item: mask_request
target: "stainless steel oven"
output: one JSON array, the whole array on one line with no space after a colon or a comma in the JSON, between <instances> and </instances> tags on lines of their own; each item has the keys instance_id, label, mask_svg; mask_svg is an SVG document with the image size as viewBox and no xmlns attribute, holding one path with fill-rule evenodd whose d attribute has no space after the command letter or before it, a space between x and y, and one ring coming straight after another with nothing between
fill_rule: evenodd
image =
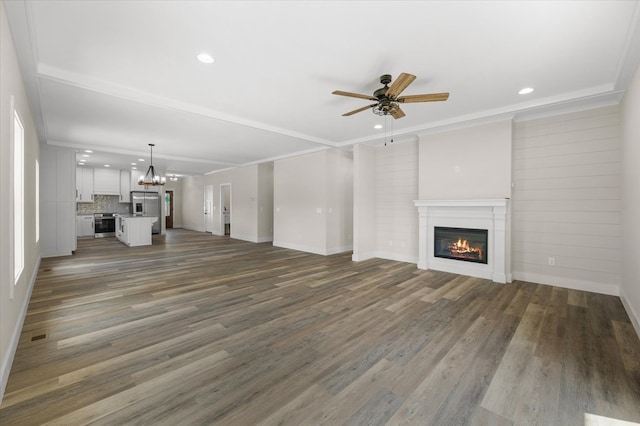
<instances>
[{"instance_id":1,"label":"stainless steel oven","mask_svg":"<svg viewBox=\"0 0 640 426\"><path fill-rule=\"evenodd\" d=\"M113 213L94 213L94 220L95 238L115 236L115 217Z\"/></svg>"}]
</instances>

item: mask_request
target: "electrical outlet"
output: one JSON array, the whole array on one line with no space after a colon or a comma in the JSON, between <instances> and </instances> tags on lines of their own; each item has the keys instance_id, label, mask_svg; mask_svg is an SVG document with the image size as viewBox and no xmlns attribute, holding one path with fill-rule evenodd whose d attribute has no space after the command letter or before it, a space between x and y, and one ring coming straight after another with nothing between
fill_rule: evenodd
<instances>
[{"instance_id":1,"label":"electrical outlet","mask_svg":"<svg viewBox=\"0 0 640 426\"><path fill-rule=\"evenodd\" d=\"M555 257L548 257L548 265L551 266L555 266Z\"/></svg>"}]
</instances>

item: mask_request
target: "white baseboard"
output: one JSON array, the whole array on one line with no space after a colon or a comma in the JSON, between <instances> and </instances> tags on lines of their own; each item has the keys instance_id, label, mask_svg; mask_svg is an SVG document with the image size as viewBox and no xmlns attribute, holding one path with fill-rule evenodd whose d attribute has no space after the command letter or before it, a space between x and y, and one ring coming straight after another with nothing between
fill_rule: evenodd
<instances>
[{"instance_id":1,"label":"white baseboard","mask_svg":"<svg viewBox=\"0 0 640 426\"><path fill-rule=\"evenodd\" d=\"M345 245L347 246L343 246L337 247L326 249L327 255L330 255L342 253L353 250L353 246L351 245Z\"/></svg>"},{"instance_id":2,"label":"white baseboard","mask_svg":"<svg viewBox=\"0 0 640 426\"><path fill-rule=\"evenodd\" d=\"M620 296L622 303L624 307L639 338L640 338L640 315L634 310L627 297L625 293L623 288L621 286L620 292Z\"/></svg>"},{"instance_id":3,"label":"white baseboard","mask_svg":"<svg viewBox=\"0 0 640 426\"><path fill-rule=\"evenodd\" d=\"M181 228L198 232L206 232L204 227L196 227L184 226Z\"/></svg>"},{"instance_id":4,"label":"white baseboard","mask_svg":"<svg viewBox=\"0 0 640 426\"><path fill-rule=\"evenodd\" d=\"M32 272L28 287L26 296L20 309L19 318L13 330L7 352L3 358L3 362L0 368L0 402L2 401L10 373L15 354L18 346L28 307L39 269L41 261L41 258L39 257Z\"/></svg>"},{"instance_id":5,"label":"white baseboard","mask_svg":"<svg viewBox=\"0 0 640 426\"><path fill-rule=\"evenodd\" d=\"M375 251L373 252L359 253L355 253L351 256L353 261L363 261L375 258L397 261L417 264L418 260L417 256L398 255L397 253L384 252L380 251Z\"/></svg>"},{"instance_id":6,"label":"white baseboard","mask_svg":"<svg viewBox=\"0 0 640 426\"><path fill-rule=\"evenodd\" d=\"M307 246L299 244L273 240L273 246L278 247L290 249L315 254L327 256L330 255L341 253L352 250L352 245L346 246L326 249L322 249L317 247Z\"/></svg>"},{"instance_id":7,"label":"white baseboard","mask_svg":"<svg viewBox=\"0 0 640 426\"><path fill-rule=\"evenodd\" d=\"M71 251L61 251L59 252L41 253L41 258L59 257L64 256L69 256L73 255L73 252Z\"/></svg>"},{"instance_id":8,"label":"white baseboard","mask_svg":"<svg viewBox=\"0 0 640 426\"><path fill-rule=\"evenodd\" d=\"M316 247L307 246L299 244L292 243L275 240L273 242L273 246L278 247L294 250L301 251L309 253L321 255L325 255L325 253L320 249Z\"/></svg>"},{"instance_id":9,"label":"white baseboard","mask_svg":"<svg viewBox=\"0 0 640 426\"><path fill-rule=\"evenodd\" d=\"M352 256L352 261L359 262L359 261L363 261L375 258L375 256L373 252L369 252L365 253L357 252L359 253L354 252Z\"/></svg>"},{"instance_id":10,"label":"white baseboard","mask_svg":"<svg viewBox=\"0 0 640 426\"><path fill-rule=\"evenodd\" d=\"M516 280L549 285L576 290L586 291L609 295L620 296L620 288L618 285L587 281L585 280L578 280L561 277L550 276L546 275L522 272L513 272L513 279Z\"/></svg>"},{"instance_id":11,"label":"white baseboard","mask_svg":"<svg viewBox=\"0 0 640 426\"><path fill-rule=\"evenodd\" d=\"M418 264L418 257L416 256L397 254L398 253L379 251L374 252L374 257L384 259L397 261Z\"/></svg>"},{"instance_id":12,"label":"white baseboard","mask_svg":"<svg viewBox=\"0 0 640 426\"><path fill-rule=\"evenodd\" d=\"M250 242L255 243L257 243L258 242L256 238L252 236L247 236L238 234L234 234L232 233L229 237L233 239Z\"/></svg>"}]
</instances>

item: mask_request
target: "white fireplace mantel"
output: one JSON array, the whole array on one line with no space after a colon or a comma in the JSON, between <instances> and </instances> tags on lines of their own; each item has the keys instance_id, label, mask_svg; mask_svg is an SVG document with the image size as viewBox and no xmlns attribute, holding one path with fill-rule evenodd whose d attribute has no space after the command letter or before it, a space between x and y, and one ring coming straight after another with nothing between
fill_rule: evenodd
<instances>
[{"instance_id":1,"label":"white fireplace mantel","mask_svg":"<svg viewBox=\"0 0 640 426\"><path fill-rule=\"evenodd\" d=\"M414 204L418 208L419 218L419 227L418 244L419 248L418 269L432 269L489 279L501 283L511 282L510 257L509 199L468 199L464 200L415 200ZM434 257L434 230L435 226L488 229L488 264L480 264L450 259L438 258Z\"/></svg>"}]
</instances>

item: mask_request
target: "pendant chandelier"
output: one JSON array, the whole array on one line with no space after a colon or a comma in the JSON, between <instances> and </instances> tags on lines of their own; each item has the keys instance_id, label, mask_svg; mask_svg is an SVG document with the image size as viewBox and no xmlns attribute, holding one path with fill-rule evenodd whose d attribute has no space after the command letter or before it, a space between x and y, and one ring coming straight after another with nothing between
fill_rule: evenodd
<instances>
[{"instance_id":1,"label":"pendant chandelier","mask_svg":"<svg viewBox=\"0 0 640 426\"><path fill-rule=\"evenodd\" d=\"M164 180L156 173L153 164L153 150L154 144L147 144L151 147L150 150L151 150L150 165L145 175L139 177L138 184L146 187L151 186L160 186L165 184Z\"/></svg>"}]
</instances>

